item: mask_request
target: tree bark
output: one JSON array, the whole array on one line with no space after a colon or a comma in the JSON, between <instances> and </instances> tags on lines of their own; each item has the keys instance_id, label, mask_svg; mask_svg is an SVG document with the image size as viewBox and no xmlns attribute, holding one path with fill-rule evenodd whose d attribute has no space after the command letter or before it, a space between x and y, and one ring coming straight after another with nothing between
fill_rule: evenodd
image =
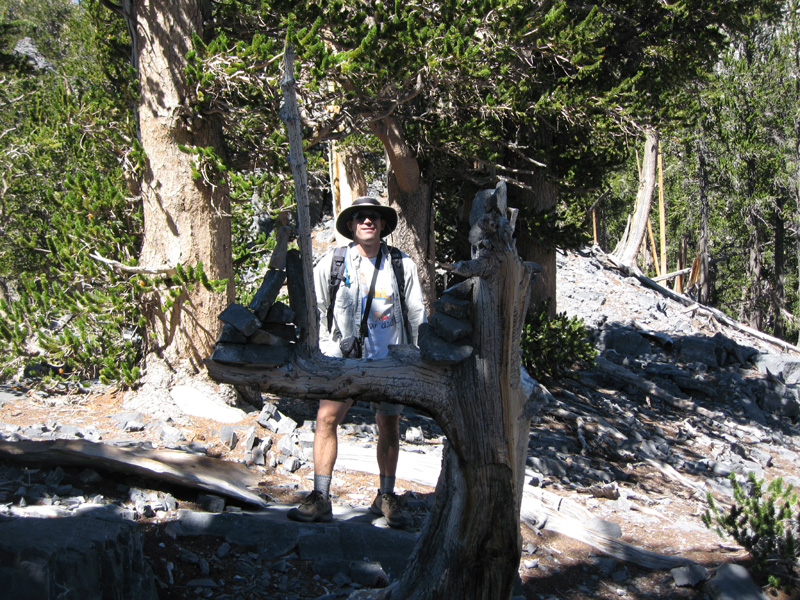
<instances>
[{"instance_id":1,"label":"tree bark","mask_svg":"<svg viewBox=\"0 0 800 600\"><path fill-rule=\"evenodd\" d=\"M393 117L387 117L370 124L372 131L384 145L389 163L388 188L389 204L397 210L399 218L397 227L391 235L391 243L405 252L416 263L426 305L429 311L435 298L436 289L435 280L435 249L432 190L431 186L422 176L418 161L406 143L400 124Z\"/></svg>"},{"instance_id":2,"label":"tree bark","mask_svg":"<svg viewBox=\"0 0 800 600\"><path fill-rule=\"evenodd\" d=\"M529 432L537 384L523 373L520 363L520 343L533 267L518 257L506 208L504 183L491 193L480 195L481 210L472 210L474 231L481 231L480 239L474 241L471 260L456 263L449 268L470 281L472 308L472 355L460 363L446 367L425 363L416 347L392 346L388 358L376 360L336 359L322 356L317 349L300 344L287 364L271 369L251 369L206 362L210 375L218 381L258 386L262 390L292 397L383 400L425 409L444 430L448 442L433 508L401 580L374 597L422 600L446 598L508 600L519 563L521 544L519 519Z\"/></svg>"},{"instance_id":3,"label":"tree bark","mask_svg":"<svg viewBox=\"0 0 800 600\"><path fill-rule=\"evenodd\" d=\"M332 210L334 221L338 216L340 212L352 204L353 200L366 194L367 188L365 179L361 165L361 154L360 150L349 145L340 145L331 140L329 155L329 172L332 197ZM350 242L336 231L335 234L337 245L343 245Z\"/></svg>"},{"instance_id":4,"label":"tree bark","mask_svg":"<svg viewBox=\"0 0 800 600\"><path fill-rule=\"evenodd\" d=\"M653 130L647 130L646 137L643 166L637 195L636 206L627 239L622 240L613 254L622 264L631 267L635 266L635 262L644 238L651 206L653 193L655 185L659 134Z\"/></svg>"},{"instance_id":5,"label":"tree bark","mask_svg":"<svg viewBox=\"0 0 800 600\"><path fill-rule=\"evenodd\" d=\"M213 292L198 284L183 290L170 307L165 297L153 295L146 311L149 344L146 359L148 374L162 373L158 385L164 385L163 374L184 368L196 373L212 347L219 327L218 315L234 300L231 242L230 205L226 187L221 182L193 180L193 156L180 149L179 145L212 148L220 156L224 156L220 124L213 118L196 118L189 107L191 91L185 80L186 54L191 48L192 35L204 36L204 23L208 18L208 3L183 0L160 2L153 0L137 0L135 8L139 77L141 92L138 110L142 144L146 157L141 187L144 207L144 239L140 260L143 265L202 265L209 279L228 279L228 286L225 294Z\"/></svg>"},{"instance_id":6,"label":"tree bark","mask_svg":"<svg viewBox=\"0 0 800 600\"><path fill-rule=\"evenodd\" d=\"M542 268L530 290L529 311L538 311L544 303L549 302L549 318L555 317L557 311L556 300L557 295L556 280L557 273L556 262L556 252L555 248L543 244L529 232L527 227L522 223L520 229L520 234L518 239L520 255L526 260L534 262ZM543 173L538 176L528 176L524 182L529 185L530 190L517 190L522 200L515 206L528 206L535 212L548 212L556 207L558 195L556 185Z\"/></svg>"},{"instance_id":7,"label":"tree bark","mask_svg":"<svg viewBox=\"0 0 800 600\"><path fill-rule=\"evenodd\" d=\"M699 277L697 281L698 290L697 298L700 303L707 304L710 296L709 261L709 202L707 192L708 183L706 158L707 150L704 137L701 137L698 152L698 178L699 200L699 230L697 254L700 261Z\"/></svg>"}]
</instances>

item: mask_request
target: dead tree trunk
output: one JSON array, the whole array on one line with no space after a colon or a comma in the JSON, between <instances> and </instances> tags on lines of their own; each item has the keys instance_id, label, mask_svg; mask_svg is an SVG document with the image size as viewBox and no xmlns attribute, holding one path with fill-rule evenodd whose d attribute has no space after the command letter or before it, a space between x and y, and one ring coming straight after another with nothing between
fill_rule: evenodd
<instances>
[{"instance_id":1,"label":"dead tree trunk","mask_svg":"<svg viewBox=\"0 0 800 600\"><path fill-rule=\"evenodd\" d=\"M387 358L375 360L341 359L322 356L312 335L274 354L270 368L262 360L260 368L207 360L208 373L217 381L257 388L286 396L313 399L388 401L425 409L443 429L448 441L434 506L402 578L388 589L375 592L374 598L428 600L447 598L498 600L509 599L521 555L520 511L530 423L539 387L524 371L520 362L520 342L534 266L519 259L513 237L516 211L507 207L505 183L477 194L470 215L472 257L447 267L467 280L446 291L439 310L421 330L420 347L392 346ZM297 119L292 120L294 96L286 91L293 87L291 53L289 49L283 83L285 106L282 110L293 147L299 147ZM301 153L289 154L297 186L304 185ZM306 218L298 220L303 252L310 252L310 229ZM461 318L458 327L448 326L447 310ZM305 306L312 306L313 287L305 285ZM455 330L469 332L455 341L448 335ZM256 354L243 347L240 356ZM297 192L298 205L307 196Z\"/></svg>"},{"instance_id":2,"label":"dead tree trunk","mask_svg":"<svg viewBox=\"0 0 800 600\"><path fill-rule=\"evenodd\" d=\"M437 489L436 499L427 527L420 537L403 579L399 582L396 597L417 599L438 598L509 598L520 555L519 516L528 439L530 414L525 411L531 390L523 391L519 358L520 337L526 311L531 266L520 261L512 240L510 222L503 216L505 184L501 182L493 196L482 199L485 208L490 207L472 226L483 234L478 244L473 245L473 261L455 264L454 272L471 277L473 317L472 344L475 350L470 358L442 373L450 391L443 414L434 415L447 435L448 447Z\"/></svg>"},{"instance_id":3,"label":"dead tree trunk","mask_svg":"<svg viewBox=\"0 0 800 600\"><path fill-rule=\"evenodd\" d=\"M656 169L658 149L658 133L652 129L646 133L645 153L637 197L636 207L630 225L630 229L626 231L627 237L623 239L615 250L613 254L622 264L631 267L635 266L635 262L644 238L656 179Z\"/></svg>"},{"instance_id":4,"label":"dead tree trunk","mask_svg":"<svg viewBox=\"0 0 800 600\"><path fill-rule=\"evenodd\" d=\"M206 362L210 375L218 381L258 387L262 390L292 397L341 399L384 400L424 409L433 416L447 436L448 443L432 512L402 579L390 587L392 600L454 598L496 600L509 598L519 562L521 546L519 517L530 421L537 385L525 374L520 365L520 342L533 266L522 261L517 254L505 199L505 183L499 184L497 189L479 193L472 210L473 242L472 259L449 266L454 273L470 278L447 293L471 300L471 336L458 347L472 349L468 357L447 360L447 348L453 348L435 335L440 326L434 318L420 341L421 350L407 346L392 347L388 358L376 360L336 359L322 356L316 348L300 344L288 354L287 363L271 368L255 368Z\"/></svg>"}]
</instances>

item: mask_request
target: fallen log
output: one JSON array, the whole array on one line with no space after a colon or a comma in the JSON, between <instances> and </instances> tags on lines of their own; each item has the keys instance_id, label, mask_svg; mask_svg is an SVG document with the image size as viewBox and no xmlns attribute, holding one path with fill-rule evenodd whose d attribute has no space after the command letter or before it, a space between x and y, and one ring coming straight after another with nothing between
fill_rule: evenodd
<instances>
[{"instance_id":1,"label":"fallen log","mask_svg":"<svg viewBox=\"0 0 800 600\"><path fill-rule=\"evenodd\" d=\"M765 342L769 343L789 352L800 353L800 347L794 345L742 324L727 316L720 310L700 304L685 296L660 285L640 272L621 263L610 255L603 255L609 265L629 276L635 278L645 285L665 296L686 306L690 306L707 314L718 322Z\"/></svg>"},{"instance_id":2,"label":"fallen log","mask_svg":"<svg viewBox=\"0 0 800 600\"><path fill-rule=\"evenodd\" d=\"M268 506L268 502L263 497L249 489L258 485L261 477L242 464L176 450L159 450L143 448L124 448L83 440L38 441L0 442L0 458L26 465L45 466L80 466L138 475L187 487L206 490L262 507Z\"/></svg>"},{"instance_id":3,"label":"fallen log","mask_svg":"<svg viewBox=\"0 0 800 600\"><path fill-rule=\"evenodd\" d=\"M574 503L541 489L528 486L523 493L520 516L523 523L534 530L544 530L561 534L582 542L614 558L649 569L670 569L681 566L695 565L694 561L685 557L661 554L640 548L593 529L588 524L592 517L590 512Z\"/></svg>"}]
</instances>

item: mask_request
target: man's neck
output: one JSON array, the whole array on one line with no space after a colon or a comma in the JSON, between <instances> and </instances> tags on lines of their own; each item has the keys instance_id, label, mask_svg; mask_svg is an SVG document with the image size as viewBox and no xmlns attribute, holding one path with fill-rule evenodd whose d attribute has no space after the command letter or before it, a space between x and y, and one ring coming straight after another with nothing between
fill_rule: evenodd
<instances>
[{"instance_id":1,"label":"man's neck","mask_svg":"<svg viewBox=\"0 0 800 600\"><path fill-rule=\"evenodd\" d=\"M380 240L376 240L375 242L370 241L369 243L359 242L355 242L355 246L358 250L362 257L368 258L372 258L376 257L380 248Z\"/></svg>"}]
</instances>

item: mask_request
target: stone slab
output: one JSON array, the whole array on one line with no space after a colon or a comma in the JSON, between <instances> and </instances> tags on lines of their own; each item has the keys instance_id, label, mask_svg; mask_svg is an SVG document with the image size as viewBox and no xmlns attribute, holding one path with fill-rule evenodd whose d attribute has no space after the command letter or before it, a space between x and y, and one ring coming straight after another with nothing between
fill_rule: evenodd
<instances>
[{"instance_id":1,"label":"stone slab","mask_svg":"<svg viewBox=\"0 0 800 600\"><path fill-rule=\"evenodd\" d=\"M705 583L704 590L713 600L767 600L767 596L763 593L761 589L752 579L747 569L743 566L726 563L719 567L712 578Z\"/></svg>"},{"instance_id":2,"label":"stone slab","mask_svg":"<svg viewBox=\"0 0 800 600\"><path fill-rule=\"evenodd\" d=\"M286 279L286 272L276 269L268 269L260 287L250 304L249 307L259 319L263 320L276 300Z\"/></svg>"},{"instance_id":3,"label":"stone slab","mask_svg":"<svg viewBox=\"0 0 800 600\"><path fill-rule=\"evenodd\" d=\"M246 417L246 413L242 410L212 399L199 390L189 385L180 385L170 389L170 395L180 409L186 414L205 418L222 423L238 423Z\"/></svg>"},{"instance_id":4,"label":"stone slab","mask_svg":"<svg viewBox=\"0 0 800 600\"><path fill-rule=\"evenodd\" d=\"M228 306L218 317L224 323L232 325L244 335L248 336L255 332L260 327L261 323L258 318L245 307L241 305L233 303Z\"/></svg>"},{"instance_id":5,"label":"stone slab","mask_svg":"<svg viewBox=\"0 0 800 600\"><path fill-rule=\"evenodd\" d=\"M88 512L86 516L56 519L18 518L0 521L0 595L5 600L55 600L59 598L79 598L83 600L102 600L108 598L119 600L158 600L153 573L143 554L143 538L138 525L129 521L111 518L93 518ZM64 591L69 590L70 594L65 596Z\"/></svg>"}]
</instances>

